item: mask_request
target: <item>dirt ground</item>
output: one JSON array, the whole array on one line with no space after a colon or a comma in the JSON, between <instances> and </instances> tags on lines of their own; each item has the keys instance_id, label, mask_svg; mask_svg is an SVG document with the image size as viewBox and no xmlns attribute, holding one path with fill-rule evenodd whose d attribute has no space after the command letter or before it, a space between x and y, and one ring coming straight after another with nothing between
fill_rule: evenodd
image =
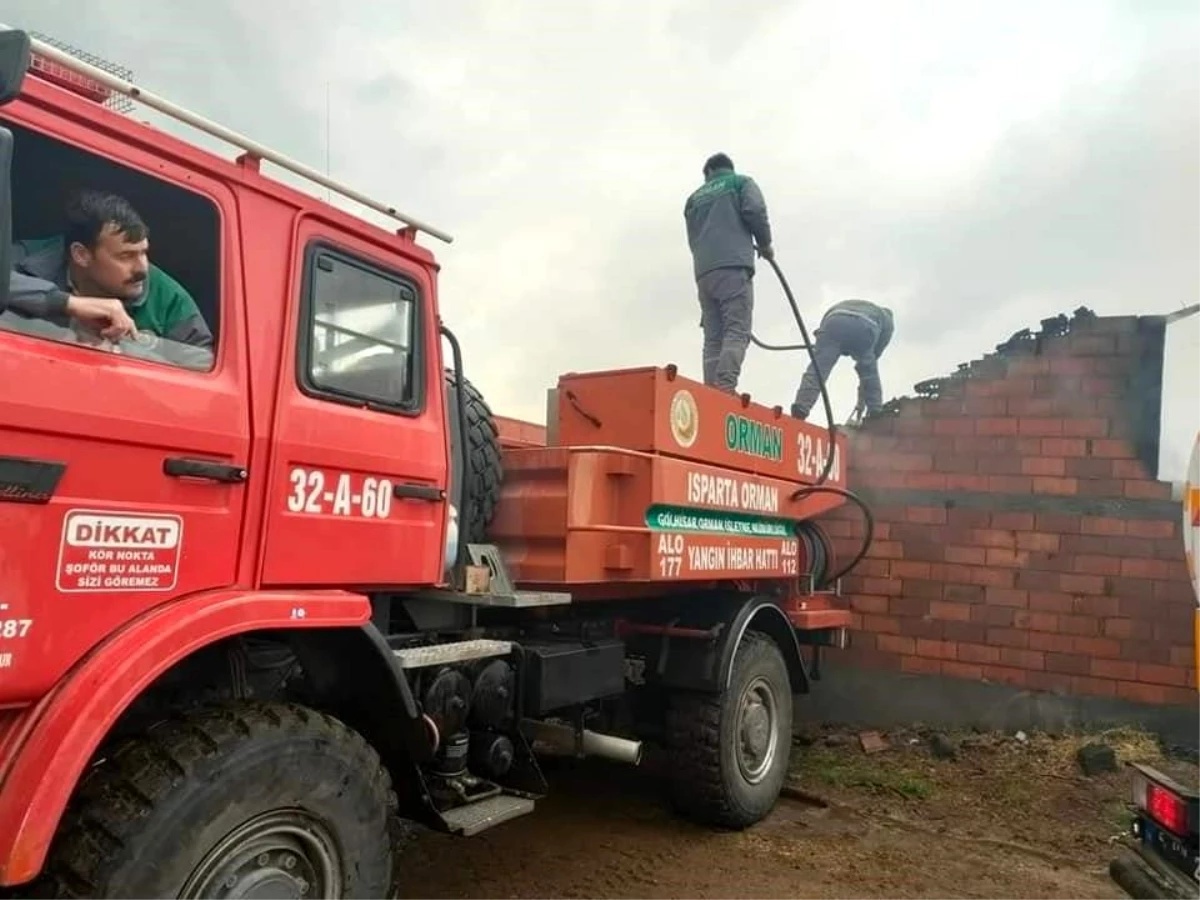
<instances>
[{"instance_id":1,"label":"dirt ground","mask_svg":"<svg viewBox=\"0 0 1200 900\"><path fill-rule=\"evenodd\" d=\"M1086 778L1079 772L1074 754L1083 739L970 734L949 736L957 747L956 759L934 758L926 733L887 734L889 749L867 756L851 734L815 734L793 748L793 780L772 816L742 833L708 831L675 818L663 801L653 759L637 771L604 762L565 762L548 771L552 794L530 815L468 840L421 832L404 850L411 877L400 896L417 898L654 897L840 897L1123 898L1106 874L1114 837L1128 826L1126 771ZM1197 766L1162 758L1153 740L1124 731L1103 736L1123 760L1151 761L1180 778L1197 779Z\"/></svg>"}]
</instances>

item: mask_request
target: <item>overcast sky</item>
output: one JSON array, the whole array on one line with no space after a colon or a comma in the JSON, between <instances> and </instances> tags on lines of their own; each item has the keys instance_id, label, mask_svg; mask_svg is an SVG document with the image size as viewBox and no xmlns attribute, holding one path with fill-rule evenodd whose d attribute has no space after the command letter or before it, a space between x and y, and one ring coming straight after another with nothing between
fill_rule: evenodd
<instances>
[{"instance_id":1,"label":"overcast sky","mask_svg":"<svg viewBox=\"0 0 1200 900\"><path fill-rule=\"evenodd\" d=\"M1161 314L1200 300L1200 16L1196 0L1004 0L997 2L882 0L715 2L708 0L443 0L439 3L129 0L116 6L67 0L1 0L0 20L42 31L132 68L139 83L319 168L326 166L326 86L332 115L328 153L332 174L454 234L451 248L423 238L440 255L442 312L464 343L468 373L500 413L543 420L545 391L561 372L673 363L698 377L701 332L682 219L682 201L699 182L702 159L720 149L760 183L770 208L778 255L811 326L830 303L852 295L887 302L896 310L898 332L881 365L886 396L910 393L914 382L947 373L1022 328L1085 304L1101 314ZM1174 326L1168 345L1163 478L1179 478L1200 420L1200 320L1200 315ZM750 349L741 386L766 404L789 404L806 359ZM783 296L765 268L757 280L755 331L770 343L796 339ZM839 419L853 406L856 376L844 360L833 378L832 393Z\"/></svg>"}]
</instances>

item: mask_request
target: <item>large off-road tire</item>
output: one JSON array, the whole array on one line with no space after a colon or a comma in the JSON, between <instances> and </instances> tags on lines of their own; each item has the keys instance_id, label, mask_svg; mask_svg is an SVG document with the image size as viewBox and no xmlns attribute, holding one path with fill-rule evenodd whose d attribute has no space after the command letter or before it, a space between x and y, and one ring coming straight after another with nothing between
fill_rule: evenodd
<instances>
[{"instance_id":1,"label":"large off-road tire","mask_svg":"<svg viewBox=\"0 0 1200 900\"><path fill-rule=\"evenodd\" d=\"M36 891L43 896L109 898L282 896L372 898L391 896L395 801L388 774L367 741L334 718L296 704L245 704L203 711L158 725L117 748L83 778L65 818Z\"/></svg>"},{"instance_id":2,"label":"large off-road tire","mask_svg":"<svg viewBox=\"0 0 1200 900\"><path fill-rule=\"evenodd\" d=\"M463 397L466 414L465 459L467 468L459 520L468 542L479 543L484 542L499 496L503 472L498 432L492 411L481 394L467 378L463 378ZM448 390L455 390L455 376L453 370L446 370Z\"/></svg>"},{"instance_id":3,"label":"large off-road tire","mask_svg":"<svg viewBox=\"0 0 1200 900\"><path fill-rule=\"evenodd\" d=\"M736 653L729 690L719 695L678 692L671 696L667 714L667 745L671 759L670 796L678 812L701 824L736 829L752 826L766 816L774 806L787 775L791 748L792 692L786 664L778 646L767 635L752 631L745 633Z\"/></svg>"}]
</instances>

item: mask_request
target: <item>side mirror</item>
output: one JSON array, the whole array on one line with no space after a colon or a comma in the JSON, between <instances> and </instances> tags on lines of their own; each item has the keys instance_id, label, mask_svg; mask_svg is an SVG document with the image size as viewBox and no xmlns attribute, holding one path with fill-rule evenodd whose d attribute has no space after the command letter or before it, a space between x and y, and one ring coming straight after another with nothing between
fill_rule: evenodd
<instances>
[{"instance_id":1,"label":"side mirror","mask_svg":"<svg viewBox=\"0 0 1200 900\"><path fill-rule=\"evenodd\" d=\"M14 29L0 30L0 107L14 100L19 94L31 62L31 40L26 32Z\"/></svg>"}]
</instances>

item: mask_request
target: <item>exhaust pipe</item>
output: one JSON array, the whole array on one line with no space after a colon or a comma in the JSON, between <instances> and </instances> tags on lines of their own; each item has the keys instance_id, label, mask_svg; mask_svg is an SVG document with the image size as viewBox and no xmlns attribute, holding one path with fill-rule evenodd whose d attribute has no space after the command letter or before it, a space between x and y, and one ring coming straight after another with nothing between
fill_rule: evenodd
<instances>
[{"instance_id":1,"label":"exhaust pipe","mask_svg":"<svg viewBox=\"0 0 1200 900\"><path fill-rule=\"evenodd\" d=\"M535 744L541 744L545 752L561 755L599 757L635 766L639 765L642 757L642 742L598 733L585 729L580 732L571 727L543 722L529 722L527 727Z\"/></svg>"}]
</instances>

